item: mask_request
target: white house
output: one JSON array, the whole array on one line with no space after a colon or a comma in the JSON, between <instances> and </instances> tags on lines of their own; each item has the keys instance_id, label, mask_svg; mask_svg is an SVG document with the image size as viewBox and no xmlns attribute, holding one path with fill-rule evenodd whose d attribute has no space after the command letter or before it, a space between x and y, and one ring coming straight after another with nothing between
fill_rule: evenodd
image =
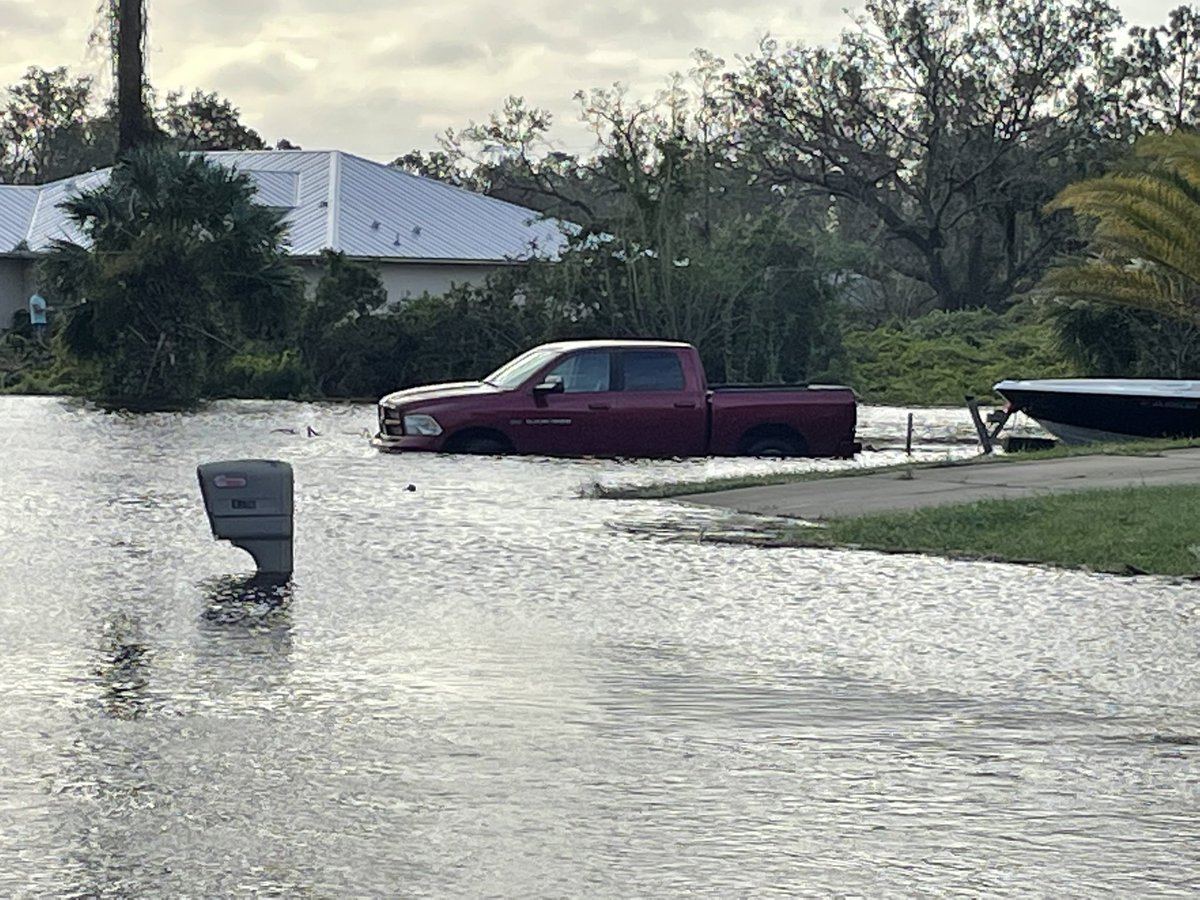
<instances>
[{"instance_id":1,"label":"white house","mask_svg":"<svg viewBox=\"0 0 1200 900\"><path fill-rule=\"evenodd\" d=\"M494 269L521 263L538 256L553 256L566 240L558 225L530 210L338 151L290 151L206 152L208 159L247 174L256 186L260 203L287 211L289 252L311 282L319 276L318 258L323 249L341 251L351 258L376 262L391 302L427 293L437 296L456 284L476 283ZM111 172L105 169L38 186L0 186L0 329L10 327L15 311L26 308L29 295L37 289L35 262L57 238L87 244L59 206L69 196L105 184Z\"/></svg>"}]
</instances>

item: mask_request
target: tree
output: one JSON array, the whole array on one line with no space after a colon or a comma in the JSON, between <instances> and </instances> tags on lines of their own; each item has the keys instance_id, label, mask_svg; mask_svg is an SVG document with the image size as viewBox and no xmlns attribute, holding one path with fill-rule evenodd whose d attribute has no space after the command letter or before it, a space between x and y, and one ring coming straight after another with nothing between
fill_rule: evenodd
<instances>
[{"instance_id":1,"label":"tree","mask_svg":"<svg viewBox=\"0 0 1200 900\"><path fill-rule=\"evenodd\" d=\"M89 110L92 100L93 81L87 77L71 77L63 66L49 71L33 66L21 81L7 89L7 98L0 110L0 181L16 184L40 183L78 173L105 161L102 147L98 147Z\"/></svg>"},{"instance_id":2,"label":"tree","mask_svg":"<svg viewBox=\"0 0 1200 900\"><path fill-rule=\"evenodd\" d=\"M282 244L285 228L280 214L254 202L254 187L247 177L204 160L159 148L137 148L120 159L106 185L65 201L65 209L87 238L89 247L59 241L43 264L42 278L68 312L61 351L69 358L95 368L98 376L88 395L107 404L137 408L159 408L190 405L202 397L211 377L248 341L280 339L294 328L300 295L298 276L286 257Z\"/></svg>"},{"instance_id":3,"label":"tree","mask_svg":"<svg viewBox=\"0 0 1200 900\"><path fill-rule=\"evenodd\" d=\"M1130 41L1122 53L1122 61L1128 72L1127 102L1131 119L1140 133L1156 129L1168 131L1196 124L1200 115L1200 15L1189 6L1181 6L1171 11L1167 25L1149 28L1135 27L1130 30Z\"/></svg>"},{"instance_id":4,"label":"tree","mask_svg":"<svg viewBox=\"0 0 1200 900\"><path fill-rule=\"evenodd\" d=\"M239 110L230 103L213 92L206 93L196 88L186 100L181 92L172 92L167 95L166 101L158 116L160 126L169 141L180 150L191 151L258 150L266 149L266 144L257 132L241 123Z\"/></svg>"},{"instance_id":5,"label":"tree","mask_svg":"<svg viewBox=\"0 0 1200 900\"><path fill-rule=\"evenodd\" d=\"M721 61L702 53L689 77L675 76L664 91L649 100L636 100L620 87L577 94L581 112L596 138L596 154L586 162L558 153L548 139L549 117L512 98L502 113L459 134L459 158L479 160L476 169L493 195L528 204L576 224L569 246L552 262L538 262L494 280L489 290L500 299L517 295L546 318L549 336L659 337L689 341L700 347L712 376L719 379L802 379L835 367L840 348L832 324L833 294L810 234L824 209L822 200L781 198L765 185L750 185L732 153L725 111L712 101Z\"/></svg>"},{"instance_id":6,"label":"tree","mask_svg":"<svg viewBox=\"0 0 1200 900\"><path fill-rule=\"evenodd\" d=\"M373 348L376 353L390 351L378 333L384 329L375 327L380 321L373 315L383 311L387 303L387 292L374 266L349 259L339 252L325 251L322 255L323 271L311 299L304 304L299 331L299 349L318 391L328 396L347 394L347 386L360 383L362 363L379 369L379 360L364 360L363 356Z\"/></svg>"},{"instance_id":7,"label":"tree","mask_svg":"<svg viewBox=\"0 0 1200 900\"><path fill-rule=\"evenodd\" d=\"M730 139L732 130L714 89L721 60L701 54L688 79L677 75L653 101L633 101L621 88L578 94L583 114L596 136L600 151L588 168L586 184L593 189L595 218L576 241L575 260L565 255L563 265L575 262L578 284L562 293L589 299L594 319L609 334L674 338L697 344L713 377L725 380L801 380L836 368L841 346L831 325L833 293L814 247L827 204L820 198L787 198L771 192L767 184L749 185Z\"/></svg>"},{"instance_id":8,"label":"tree","mask_svg":"<svg viewBox=\"0 0 1200 900\"><path fill-rule=\"evenodd\" d=\"M441 149L427 153L415 149L390 163L408 172L465 188L552 215L576 221L592 219L595 210L584 200L591 194L586 184L587 170L577 158L555 149L549 138L553 117L548 110L528 105L522 96L509 96L501 108L482 123L471 122L462 131L447 130L437 138Z\"/></svg>"},{"instance_id":9,"label":"tree","mask_svg":"<svg viewBox=\"0 0 1200 900\"><path fill-rule=\"evenodd\" d=\"M766 43L727 82L734 104L746 115L744 150L752 153L769 181L796 194L815 192L834 199L836 222L856 226L852 237L872 239L866 227L881 233L888 267L898 275L919 280L946 309L1001 305L1012 293L1029 287L1061 243L1062 232L1042 215L1042 205L1066 182L1095 167L1101 139L1121 131L1110 34L1121 18L1105 0L979 0L968 7L931 0L871 0L865 17L833 49Z\"/></svg>"},{"instance_id":10,"label":"tree","mask_svg":"<svg viewBox=\"0 0 1200 900\"><path fill-rule=\"evenodd\" d=\"M824 258L815 250L829 246L820 236L828 204L822 197L783 197L766 182L753 183L731 139L737 130L732 108L720 94L722 60L701 52L688 76L674 75L664 90L648 100L633 99L622 87L577 93L581 114L597 139L594 154L583 159L558 151L550 138L551 115L514 97L486 121L443 136L441 153L402 156L395 164L448 180L466 179L492 196L528 206L565 222L573 237L553 262L534 262L493 277L486 288L464 293L487 298L487 307L505 309L517 332L546 338L592 336L675 338L699 345L711 374L718 379L800 379L828 373L839 365L840 347L833 321L835 293ZM484 330L483 317L472 303L460 296L461 312Z\"/></svg>"},{"instance_id":11,"label":"tree","mask_svg":"<svg viewBox=\"0 0 1200 900\"><path fill-rule=\"evenodd\" d=\"M1084 253L1049 270L1039 286L1039 293L1060 303L1085 302L1147 310L1200 326L1200 135L1178 132L1167 135L1148 135L1138 140L1132 157L1101 177L1072 184L1057 195L1048 210L1072 210L1083 223L1088 242Z\"/></svg>"},{"instance_id":12,"label":"tree","mask_svg":"<svg viewBox=\"0 0 1200 900\"><path fill-rule=\"evenodd\" d=\"M7 89L0 105L0 183L23 184L42 183L112 165L117 155L120 115L115 98L109 98L98 110L92 78L85 76L72 76L64 66L50 70L30 68L21 81ZM159 112L159 121L148 120L145 127L181 150L260 150L267 146L256 132L240 122L238 109L217 94L196 89L187 98L180 92L169 93ZM278 149L297 149L287 141L280 141Z\"/></svg>"},{"instance_id":13,"label":"tree","mask_svg":"<svg viewBox=\"0 0 1200 900\"><path fill-rule=\"evenodd\" d=\"M413 150L391 161L389 165L414 175L439 181L459 187L475 187L468 183L469 175L460 166L460 161L444 150L425 153L419 150Z\"/></svg>"},{"instance_id":14,"label":"tree","mask_svg":"<svg viewBox=\"0 0 1200 900\"><path fill-rule=\"evenodd\" d=\"M1200 373L1200 326L1144 309L1110 305L1087 300L1075 300L1067 302L1052 302L1042 307L1047 324L1055 335L1059 354L1080 372L1092 375L1111 377L1191 378Z\"/></svg>"}]
</instances>

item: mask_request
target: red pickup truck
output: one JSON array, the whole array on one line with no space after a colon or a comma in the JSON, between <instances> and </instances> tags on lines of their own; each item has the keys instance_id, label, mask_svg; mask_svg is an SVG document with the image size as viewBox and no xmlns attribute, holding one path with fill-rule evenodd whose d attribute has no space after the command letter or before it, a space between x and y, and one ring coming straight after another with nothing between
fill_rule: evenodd
<instances>
[{"instance_id":1,"label":"red pickup truck","mask_svg":"<svg viewBox=\"0 0 1200 900\"><path fill-rule=\"evenodd\" d=\"M442 384L402 390L383 397L378 403L379 431L372 443L382 450L536 454L553 456L684 457L715 455L850 457L862 448L855 440L856 398L851 388L840 386L708 386L697 350L689 344L663 341L604 341L557 342L530 349L480 381Z\"/></svg>"}]
</instances>

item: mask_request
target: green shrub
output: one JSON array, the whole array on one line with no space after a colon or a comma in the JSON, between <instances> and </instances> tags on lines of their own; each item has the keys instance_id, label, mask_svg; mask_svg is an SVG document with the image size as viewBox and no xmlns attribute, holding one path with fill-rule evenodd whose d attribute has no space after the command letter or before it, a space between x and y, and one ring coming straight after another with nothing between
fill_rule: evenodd
<instances>
[{"instance_id":1,"label":"green shrub","mask_svg":"<svg viewBox=\"0 0 1200 900\"><path fill-rule=\"evenodd\" d=\"M1002 315L988 310L939 311L905 322L895 322L873 329L853 329L845 335L845 345L850 356L851 382L866 403L918 406L961 406L966 395L999 401L991 386L1006 378L1060 377L1078 373L1062 356L1053 327L1038 309L1021 303Z\"/></svg>"},{"instance_id":2,"label":"green shrub","mask_svg":"<svg viewBox=\"0 0 1200 900\"><path fill-rule=\"evenodd\" d=\"M256 353L241 353L233 357L227 364L222 376L212 387L211 392L215 395L224 397L278 399L295 399L311 394L309 373L299 353L295 349Z\"/></svg>"}]
</instances>

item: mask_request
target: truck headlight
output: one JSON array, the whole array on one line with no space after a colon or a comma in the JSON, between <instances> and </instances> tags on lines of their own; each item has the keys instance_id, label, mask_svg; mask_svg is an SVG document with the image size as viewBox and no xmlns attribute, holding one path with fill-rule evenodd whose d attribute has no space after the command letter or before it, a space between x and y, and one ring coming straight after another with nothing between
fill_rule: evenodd
<instances>
[{"instance_id":1,"label":"truck headlight","mask_svg":"<svg viewBox=\"0 0 1200 900\"><path fill-rule=\"evenodd\" d=\"M442 428L432 416L424 414L410 414L404 416L403 421L404 433L409 435L436 436L442 434Z\"/></svg>"}]
</instances>

